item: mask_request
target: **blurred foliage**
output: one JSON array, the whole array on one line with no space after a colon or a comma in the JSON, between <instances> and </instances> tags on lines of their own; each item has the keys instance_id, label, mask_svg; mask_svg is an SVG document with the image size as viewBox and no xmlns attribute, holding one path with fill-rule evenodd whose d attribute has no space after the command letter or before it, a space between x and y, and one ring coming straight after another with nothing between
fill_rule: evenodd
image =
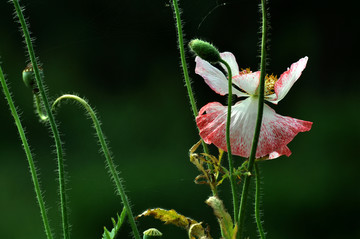
<instances>
[{"instance_id":1,"label":"blurred foliage","mask_svg":"<svg viewBox=\"0 0 360 239\"><path fill-rule=\"evenodd\" d=\"M25 6L38 55L43 65L46 83L52 98L64 93L76 93L87 98L92 106L96 107L132 203L135 214L154 207L173 209L196 220L208 223L215 238L220 234L211 208L204 203L210 194L208 187L192 183L198 171L189 161L188 149L199 140L186 94L180 67L172 12L166 1L64 1L58 2L25 0L20 3ZM275 108L277 113L315 122L310 132L299 134L289 146L293 153L290 158L284 157L260 164L263 177L263 203L265 226L269 239L360 238L358 172L360 161L356 158L359 145L359 100L355 36L359 33L354 21L355 9L351 4L338 4L338 2L273 0L269 2L272 28L269 71L279 75L292 63L304 56L309 56L308 66L285 99ZM63 105L57 115L66 151L66 164L71 212L70 217L73 238L101 238L104 226L111 227L111 218L121 211L122 206L106 171L90 122L76 105ZM53 143L47 128L40 124L34 114L31 92L22 84L21 73L27 62L23 42L13 15L12 5L2 1L0 11L0 53L3 69L10 85L37 162L52 225L58 238L61 232L58 206L55 157ZM257 2L249 1L184 0L180 2L183 12L184 30L188 40L195 37L209 40L222 51L230 51L235 54L240 67L258 67L259 17ZM0 100L0 205L1 217L0 226L1 238L45 238L26 160L5 100ZM217 95L195 74L193 57L188 53L189 66L198 106L214 101L225 102L225 98ZM151 218L139 219L140 232L154 226L164 233L164 238L186 238L185 232L171 225L165 225ZM228 185L224 182L220 195L228 210L231 205ZM248 232L251 238L256 238L252 207L249 207ZM120 230L121 238L127 238L130 231L128 224Z\"/></svg>"}]
</instances>

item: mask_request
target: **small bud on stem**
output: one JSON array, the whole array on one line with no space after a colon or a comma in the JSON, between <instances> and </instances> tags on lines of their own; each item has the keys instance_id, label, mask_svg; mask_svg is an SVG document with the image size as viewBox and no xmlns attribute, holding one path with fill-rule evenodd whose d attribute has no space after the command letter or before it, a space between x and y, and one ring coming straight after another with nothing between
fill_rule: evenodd
<instances>
[{"instance_id":1,"label":"small bud on stem","mask_svg":"<svg viewBox=\"0 0 360 239\"><path fill-rule=\"evenodd\" d=\"M220 61L221 59L220 54L216 47L209 43L198 39L193 39L189 44L190 49L198 56L204 60L205 60L211 63L216 63Z\"/></svg>"},{"instance_id":2,"label":"small bud on stem","mask_svg":"<svg viewBox=\"0 0 360 239\"><path fill-rule=\"evenodd\" d=\"M29 63L23 71L22 74L23 81L26 86L32 89L34 94L36 94L40 91L39 90L36 84L35 76L33 71L33 67L31 63ZM40 72L42 75L42 68L39 67Z\"/></svg>"}]
</instances>

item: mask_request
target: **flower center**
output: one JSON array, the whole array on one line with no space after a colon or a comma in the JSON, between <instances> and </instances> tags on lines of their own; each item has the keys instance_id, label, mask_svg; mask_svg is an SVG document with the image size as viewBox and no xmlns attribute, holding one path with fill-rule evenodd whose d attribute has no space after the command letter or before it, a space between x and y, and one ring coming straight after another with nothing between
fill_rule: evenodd
<instances>
[{"instance_id":1,"label":"flower center","mask_svg":"<svg viewBox=\"0 0 360 239\"><path fill-rule=\"evenodd\" d=\"M274 89L275 83L276 83L278 79L276 75L274 76L273 74L269 75L267 74L265 77L265 88L264 95L267 96L265 95L270 95L275 93Z\"/></svg>"}]
</instances>

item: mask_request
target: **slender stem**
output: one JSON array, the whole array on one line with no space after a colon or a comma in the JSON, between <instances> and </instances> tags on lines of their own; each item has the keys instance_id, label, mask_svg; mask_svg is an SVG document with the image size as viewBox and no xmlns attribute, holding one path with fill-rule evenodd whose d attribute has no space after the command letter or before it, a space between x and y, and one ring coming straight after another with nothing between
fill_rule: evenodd
<instances>
[{"instance_id":1,"label":"slender stem","mask_svg":"<svg viewBox=\"0 0 360 239\"><path fill-rule=\"evenodd\" d=\"M38 176L36 172L36 167L34 163L29 145L23 128L18 114L5 80L2 70L0 66L0 79L2 87L12 115L15 121L22 143L28 162L33 183L35 192L40 209L41 215L43 222L46 235L48 239L52 239L53 238L47 215L46 209L39 182Z\"/></svg>"},{"instance_id":2,"label":"slender stem","mask_svg":"<svg viewBox=\"0 0 360 239\"><path fill-rule=\"evenodd\" d=\"M258 97L258 111L255 129L250 155L249 157L248 170L250 173L253 171L253 167L256 155L257 146L259 139L262 122L263 115L264 99L264 90L266 70L266 53L267 31L267 21L266 4L266 0L261 0L262 24L262 30L261 51L261 55L260 72L261 70ZM245 176L241 198L240 204L240 208L238 218L238 225L239 227L238 236L241 237L243 232L245 215L245 209L247 201L248 194L251 177L249 176Z\"/></svg>"},{"instance_id":3,"label":"slender stem","mask_svg":"<svg viewBox=\"0 0 360 239\"><path fill-rule=\"evenodd\" d=\"M259 234L261 239L265 239L266 238L265 235L262 225L260 213L260 193L261 181L260 177L259 166L257 162L256 161L254 165L255 177L256 186L255 197L255 217Z\"/></svg>"},{"instance_id":4,"label":"slender stem","mask_svg":"<svg viewBox=\"0 0 360 239\"><path fill-rule=\"evenodd\" d=\"M173 6L175 14L176 22L178 37L178 41L181 60L182 67L187 90L194 117L195 119L198 115L198 111L193 93L189 75L188 72L188 68L186 60L184 46L183 33L181 20L180 13L178 5L178 0L173 0Z\"/></svg>"},{"instance_id":5,"label":"slender stem","mask_svg":"<svg viewBox=\"0 0 360 239\"><path fill-rule=\"evenodd\" d=\"M229 176L231 187L233 200L234 218L234 223L238 222L237 221L238 209L238 198L236 185L233 173L234 171L232 156L231 146L230 135L231 115L232 101L232 74L231 69L228 63L222 59L219 61L224 64L226 66L228 73L228 108L227 112L226 133L226 137L227 151L229 166Z\"/></svg>"},{"instance_id":6,"label":"slender stem","mask_svg":"<svg viewBox=\"0 0 360 239\"><path fill-rule=\"evenodd\" d=\"M180 13L178 5L178 0L173 0L173 8L174 14L176 21L177 32L178 36L178 40L180 55L183 73L186 86L193 114L195 120L198 115L198 111L195 100L191 85L190 78L188 73L188 69L185 54L183 35L182 25L181 20ZM202 146L205 154L209 154L209 150L208 147L204 141L202 141ZM212 194L217 196L217 192L216 188L212 188ZM211 164L207 164L209 169L213 172L213 168Z\"/></svg>"},{"instance_id":7,"label":"slender stem","mask_svg":"<svg viewBox=\"0 0 360 239\"><path fill-rule=\"evenodd\" d=\"M56 106L61 100L66 99L71 99L76 101L82 105L90 116L92 120L103 152L106 159L107 166L117 188L117 190L122 200L125 209L128 215L129 221L134 235L136 239L140 239L140 235L136 225L132 211L130 205L120 178L115 165L112 159L110 151L108 147L98 119L94 111L88 103L83 99L75 95L71 95L65 94L55 100L53 104L52 109L54 110Z\"/></svg>"},{"instance_id":8,"label":"slender stem","mask_svg":"<svg viewBox=\"0 0 360 239\"><path fill-rule=\"evenodd\" d=\"M49 122L54 139L56 148L58 164L58 173L59 187L60 201L62 221L63 235L65 239L69 239L70 237L68 218L66 193L65 186L65 177L63 161L63 151L59 132L53 115L51 111L47 96L44 88L39 69L28 28L20 6L18 0L12 0L23 32L25 41L27 46L30 59L32 64L35 77L36 81L46 114L47 114Z\"/></svg>"}]
</instances>

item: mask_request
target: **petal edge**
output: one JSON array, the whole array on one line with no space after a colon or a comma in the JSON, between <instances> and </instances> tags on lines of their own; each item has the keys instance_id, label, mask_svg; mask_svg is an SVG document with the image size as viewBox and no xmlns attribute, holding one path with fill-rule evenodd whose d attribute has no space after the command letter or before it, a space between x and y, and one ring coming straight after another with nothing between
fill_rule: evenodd
<instances>
[{"instance_id":1,"label":"petal edge","mask_svg":"<svg viewBox=\"0 0 360 239\"><path fill-rule=\"evenodd\" d=\"M275 104L276 104L285 97L293 85L298 79L301 75L303 70L305 69L308 59L307 55L306 57L302 58L298 61L292 64L290 68L281 75L279 79L275 84L274 88L276 96L274 99L268 100L271 102Z\"/></svg>"}]
</instances>

